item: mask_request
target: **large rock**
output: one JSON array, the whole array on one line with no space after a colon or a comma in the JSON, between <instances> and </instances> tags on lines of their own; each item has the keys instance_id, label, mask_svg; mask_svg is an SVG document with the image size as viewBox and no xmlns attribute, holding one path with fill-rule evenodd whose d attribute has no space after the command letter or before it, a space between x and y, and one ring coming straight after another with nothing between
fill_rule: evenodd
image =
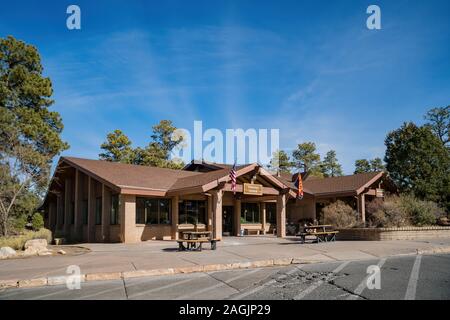
<instances>
[{"instance_id":1,"label":"large rock","mask_svg":"<svg viewBox=\"0 0 450 320\"><path fill-rule=\"evenodd\" d=\"M8 258L13 257L17 255L16 251L10 247L1 247L0 250L0 259Z\"/></svg>"},{"instance_id":2,"label":"large rock","mask_svg":"<svg viewBox=\"0 0 450 320\"><path fill-rule=\"evenodd\" d=\"M24 248L27 249L31 247L38 248L44 248L46 251L47 247L47 240L45 239L34 239L26 241Z\"/></svg>"},{"instance_id":3,"label":"large rock","mask_svg":"<svg viewBox=\"0 0 450 320\"><path fill-rule=\"evenodd\" d=\"M43 239L35 239L31 240L28 240L25 244L24 249L25 247L25 251L22 254L26 256L37 255L43 256L41 255L50 255L51 253L52 252L47 249L47 240Z\"/></svg>"}]
</instances>

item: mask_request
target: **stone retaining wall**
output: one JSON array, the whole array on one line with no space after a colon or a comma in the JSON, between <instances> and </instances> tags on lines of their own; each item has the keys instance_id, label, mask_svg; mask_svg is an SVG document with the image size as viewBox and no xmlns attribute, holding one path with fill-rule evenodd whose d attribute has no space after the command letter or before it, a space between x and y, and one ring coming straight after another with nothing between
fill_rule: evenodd
<instances>
[{"instance_id":1,"label":"stone retaining wall","mask_svg":"<svg viewBox=\"0 0 450 320\"><path fill-rule=\"evenodd\" d=\"M450 238L450 227L438 226L434 226L430 227L412 227L390 228L361 228L339 229L339 233L337 236L337 240L361 240L372 241L395 240L421 240L443 238Z\"/></svg>"}]
</instances>

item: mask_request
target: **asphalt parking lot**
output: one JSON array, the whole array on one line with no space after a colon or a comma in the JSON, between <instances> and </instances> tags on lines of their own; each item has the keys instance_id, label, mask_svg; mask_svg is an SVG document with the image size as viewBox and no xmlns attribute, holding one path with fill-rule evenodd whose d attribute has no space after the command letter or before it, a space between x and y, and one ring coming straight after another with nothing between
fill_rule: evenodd
<instances>
[{"instance_id":1,"label":"asphalt parking lot","mask_svg":"<svg viewBox=\"0 0 450 320\"><path fill-rule=\"evenodd\" d=\"M107 299L169 299L173 300L210 299L257 300L261 299L274 300L331 299L367 299L371 300L388 299L450 299L450 255L412 255L410 256L396 257L359 261L336 261L325 263L297 265L277 267L210 272L118 280L81 283L81 289L70 290L65 286L47 286L49 287L7 289L0 291L0 300L30 299L35 300L58 299L76 300ZM379 288L367 288L367 278L377 273L366 273L371 265L374 271L377 265L380 269ZM370 286L375 286L377 280L372 276Z\"/></svg>"}]
</instances>

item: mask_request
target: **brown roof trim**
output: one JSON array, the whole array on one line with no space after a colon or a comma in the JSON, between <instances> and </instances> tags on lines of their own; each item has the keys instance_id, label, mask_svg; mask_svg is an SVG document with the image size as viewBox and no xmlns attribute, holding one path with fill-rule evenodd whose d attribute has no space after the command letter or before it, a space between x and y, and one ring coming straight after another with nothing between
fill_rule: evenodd
<instances>
[{"instance_id":1,"label":"brown roof trim","mask_svg":"<svg viewBox=\"0 0 450 320\"><path fill-rule=\"evenodd\" d=\"M129 195L144 196L155 196L162 197L167 196L167 192L165 191L160 191L148 189L136 188L122 188L124 189L120 189L120 193L123 194Z\"/></svg>"},{"instance_id":2,"label":"brown roof trim","mask_svg":"<svg viewBox=\"0 0 450 320\"><path fill-rule=\"evenodd\" d=\"M77 169L87 175L106 185L115 191L120 192L121 190L120 186L118 186L89 171L80 166L68 159L64 157L61 157L57 166L57 169L62 161ZM55 169L55 175L57 171Z\"/></svg>"},{"instance_id":3,"label":"brown roof trim","mask_svg":"<svg viewBox=\"0 0 450 320\"><path fill-rule=\"evenodd\" d=\"M383 172L379 172L378 174L371 179L365 184L363 186L356 190L356 194L358 195L363 192L367 187L371 185L376 181L384 176L385 173Z\"/></svg>"},{"instance_id":4,"label":"brown roof trim","mask_svg":"<svg viewBox=\"0 0 450 320\"><path fill-rule=\"evenodd\" d=\"M336 197L357 196L356 191L352 190L348 190L350 191L332 192L322 193L318 193L314 194L314 195L316 199L329 198Z\"/></svg>"}]
</instances>

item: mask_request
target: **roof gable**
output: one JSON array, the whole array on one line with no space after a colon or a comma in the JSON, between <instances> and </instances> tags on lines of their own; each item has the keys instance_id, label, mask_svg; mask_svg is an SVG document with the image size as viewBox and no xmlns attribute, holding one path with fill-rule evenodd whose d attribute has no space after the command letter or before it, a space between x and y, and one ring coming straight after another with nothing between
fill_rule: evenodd
<instances>
[{"instance_id":1,"label":"roof gable","mask_svg":"<svg viewBox=\"0 0 450 320\"><path fill-rule=\"evenodd\" d=\"M344 176L324 178L310 177L306 178L303 183L305 188L307 189L315 195L326 195L336 193L354 193L355 195L360 193L364 187L366 187L371 184L376 180L383 176L383 172L369 172L371 173L366 173Z\"/></svg>"}]
</instances>

